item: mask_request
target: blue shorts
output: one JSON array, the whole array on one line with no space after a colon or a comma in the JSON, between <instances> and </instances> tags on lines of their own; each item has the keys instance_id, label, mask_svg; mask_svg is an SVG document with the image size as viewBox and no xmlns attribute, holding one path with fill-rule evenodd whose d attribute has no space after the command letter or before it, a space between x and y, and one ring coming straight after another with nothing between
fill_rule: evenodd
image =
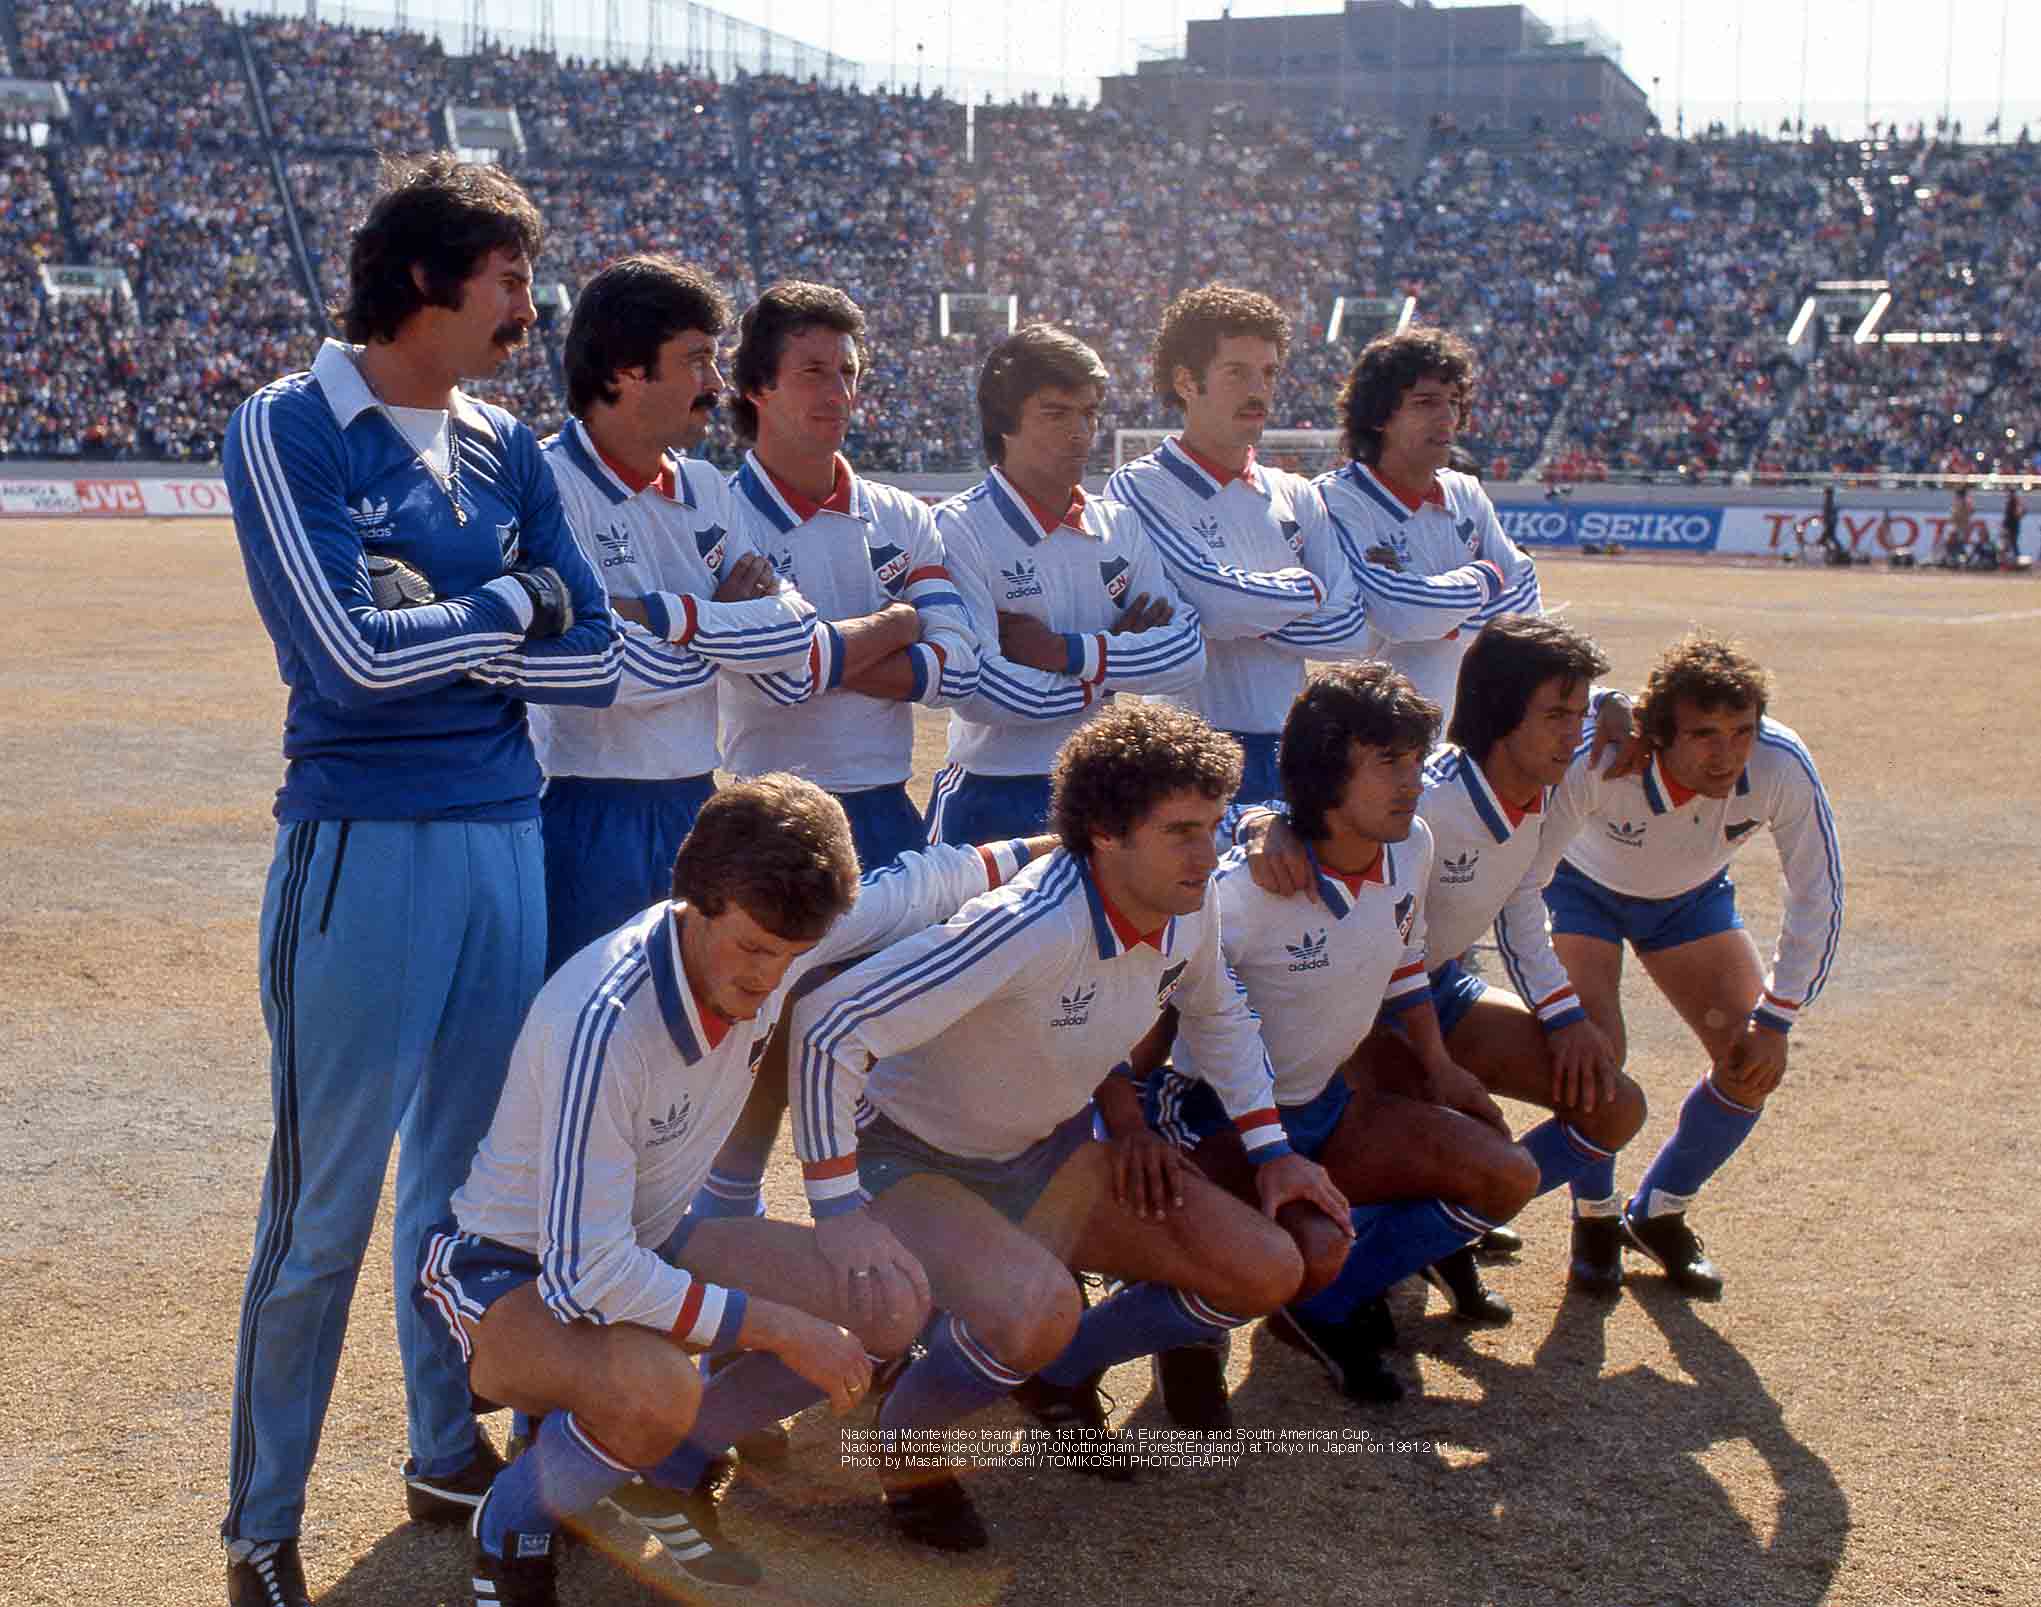
<instances>
[{"instance_id":1,"label":"blue shorts","mask_svg":"<svg viewBox=\"0 0 2041 1607\"><path fill-rule=\"evenodd\" d=\"M1744 926L1735 904L1734 887L1725 870L1693 890L1665 899L1637 898L1613 892L1562 860L1544 894L1554 934L1582 935L1617 944L1628 941L1640 954L1664 950Z\"/></svg>"},{"instance_id":2,"label":"blue shorts","mask_svg":"<svg viewBox=\"0 0 2041 1607\"><path fill-rule=\"evenodd\" d=\"M674 859L701 808L715 790L713 776L703 775L669 780L634 780L564 776L549 778L541 799L548 920L546 972L549 976L586 945L654 903L670 897Z\"/></svg>"},{"instance_id":3,"label":"blue shorts","mask_svg":"<svg viewBox=\"0 0 2041 1607\"><path fill-rule=\"evenodd\" d=\"M447 1220L427 1236L421 1255L419 1278L411 1294L417 1309L441 1320L457 1348L464 1366L472 1357L466 1323L478 1322L494 1303L539 1278L542 1266L535 1255L482 1236L461 1232L456 1223ZM699 1219L686 1215L657 1253L670 1263L677 1263Z\"/></svg>"},{"instance_id":4,"label":"blue shorts","mask_svg":"<svg viewBox=\"0 0 2041 1607\"><path fill-rule=\"evenodd\" d=\"M859 1132L859 1180L868 1197L876 1198L911 1175L930 1172L959 1182L1016 1224L1022 1222L1059 1170L1079 1149L1095 1138L1095 1112L1089 1103L1017 1157L1005 1161L960 1157L935 1148L878 1112Z\"/></svg>"},{"instance_id":5,"label":"blue shorts","mask_svg":"<svg viewBox=\"0 0 2041 1607\"><path fill-rule=\"evenodd\" d=\"M1234 731L1226 733L1242 745L1244 761L1242 780L1233 800L1239 803L1258 803L1281 800L1284 794L1278 763L1280 732L1246 733Z\"/></svg>"},{"instance_id":6,"label":"blue shorts","mask_svg":"<svg viewBox=\"0 0 2041 1607\"><path fill-rule=\"evenodd\" d=\"M833 793L847 814L862 873L869 873L890 864L902 854L923 847L926 841L921 812L915 807L902 782L877 787Z\"/></svg>"},{"instance_id":7,"label":"blue shorts","mask_svg":"<svg viewBox=\"0 0 2041 1607\"><path fill-rule=\"evenodd\" d=\"M1152 1076L1143 1090L1143 1112L1150 1126L1185 1152L1194 1151L1206 1137L1235 1128L1215 1090L1202 1080L1187 1077L1167 1066ZM1295 1105L1277 1105L1279 1118L1292 1148L1307 1159L1316 1159L1331 1139L1352 1097L1345 1077L1335 1074L1314 1098Z\"/></svg>"},{"instance_id":8,"label":"blue shorts","mask_svg":"<svg viewBox=\"0 0 2041 1607\"><path fill-rule=\"evenodd\" d=\"M1456 958L1429 975L1430 991L1442 1038L1447 1037L1466 1016L1471 1007L1487 992L1487 986L1481 979L1466 971Z\"/></svg>"},{"instance_id":9,"label":"blue shorts","mask_svg":"<svg viewBox=\"0 0 2041 1607\"><path fill-rule=\"evenodd\" d=\"M977 775L953 765L944 767L935 780L926 817L927 842L965 847L1046 833L1051 786L1047 775L1001 776Z\"/></svg>"}]
</instances>

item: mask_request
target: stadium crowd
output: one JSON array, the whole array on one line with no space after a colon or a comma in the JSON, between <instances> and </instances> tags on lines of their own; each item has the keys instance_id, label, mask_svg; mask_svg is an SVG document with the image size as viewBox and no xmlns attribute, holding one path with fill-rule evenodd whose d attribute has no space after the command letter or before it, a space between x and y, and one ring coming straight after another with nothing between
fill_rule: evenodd
<instances>
[{"instance_id":1,"label":"stadium crowd","mask_svg":"<svg viewBox=\"0 0 2041 1607\"><path fill-rule=\"evenodd\" d=\"M210 6L15 0L21 72L66 83L75 116L44 151L0 144L0 260L8 268L0 398L24 398L0 450L210 455L242 383L309 353L375 177L374 151L442 144L447 103L515 107L527 146L515 165L550 225L538 279L574 291L613 255L657 245L701 262L741 305L783 275L841 284L868 309L873 362L851 446L872 469L973 468L980 452L971 389L993 334L980 319L937 333L941 290L1014 293L1022 316L1062 322L1101 351L1112 373L1100 467L1115 427L1165 423L1148 394L1148 344L1164 302L1179 287L1221 277L1264 288L1292 312L1298 335L1274 424L1325 428L1340 379L1383 315L1350 307L1337 342L1324 340L1335 297L1364 298L1466 334L1483 362L1471 443L1485 471L1566 478L1763 471L1977 472L2030 463L2040 422L2029 376L2041 355L2041 199L2030 145L1950 146L1922 133L1867 144L1801 136L1606 141L1579 130L1506 140L1363 121L1253 121L1228 110L1193 131L1059 103L979 107L970 152L963 106L935 95L857 91L770 75L720 83L679 68L622 67L495 47L458 59L424 36L272 17L231 24ZM1979 332L1976 343L1862 348L1832 338L1806 363L1781 337L1813 279L1876 273L1895 283L1886 328ZM44 308L34 269L45 260L126 268L135 302L90 314ZM562 412L556 341L536 340L489 393L547 425ZM254 72L306 249L301 263L275 186L249 70ZM118 395L54 380L84 360ZM730 462L735 445L721 423L706 450Z\"/></svg>"}]
</instances>

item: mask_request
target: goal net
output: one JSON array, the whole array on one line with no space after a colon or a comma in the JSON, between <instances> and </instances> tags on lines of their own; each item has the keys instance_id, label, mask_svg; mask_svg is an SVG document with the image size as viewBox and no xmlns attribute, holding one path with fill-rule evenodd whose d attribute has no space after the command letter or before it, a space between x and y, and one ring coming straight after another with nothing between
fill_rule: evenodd
<instances>
[{"instance_id":1,"label":"goal net","mask_svg":"<svg viewBox=\"0 0 2041 1607\"><path fill-rule=\"evenodd\" d=\"M1335 429L1270 429L1264 430L1256 454L1260 462L1309 477L1340 467L1345 460L1340 444L1341 432ZM1173 431L1167 428L1123 428L1114 430L1114 468L1153 452Z\"/></svg>"}]
</instances>

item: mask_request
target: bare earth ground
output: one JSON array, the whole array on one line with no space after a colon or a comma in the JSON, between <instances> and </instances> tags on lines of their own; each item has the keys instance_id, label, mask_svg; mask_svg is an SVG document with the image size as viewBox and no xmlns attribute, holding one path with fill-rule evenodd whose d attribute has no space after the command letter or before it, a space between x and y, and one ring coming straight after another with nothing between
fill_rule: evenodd
<instances>
[{"instance_id":1,"label":"bare earth ground","mask_svg":"<svg viewBox=\"0 0 2041 1607\"><path fill-rule=\"evenodd\" d=\"M1245 1456L1236 1468L1152 1475L1123 1488L1056 1471L989 1470L976 1483L996 1549L971 1563L911 1554L891 1539L865 1478L841 1467L832 1419L802 1419L792 1468L731 1492L727 1524L770 1563L762 1601L834 1604L1229 1600L1660 1604L2041 1602L2034 1448L2041 1336L2030 1188L2037 1173L2035 833L2018 825L2040 788L2040 589L1985 577L1690 567L1634 559L1545 561L1547 600L1603 640L1626 683L1690 620L1738 633L1779 675L1778 715L1809 739L1836 802L1850 868L1849 931L1831 989L1796 1036L1792 1072L1766 1120L1696 1213L1730 1282L1723 1304L1691 1307L1640 1270L1612 1307L1561 1299L1566 1212L1551 1199L1525 1213L1526 1254L1494 1278L1519 1311L1512 1328L1470 1335L1402 1293L1403 1359L1424 1397L1381 1411L1335 1401L1315 1369L1253 1330L1235 1337L1232 1367L1244 1426L1367 1430L1366 1453ZM6 524L0 547L19 615L0 639L0 972L0 1603L152 1606L221 1600L217 1540L237 1304L269 1133L266 1055L254 974L255 918L269 851L282 696L224 524ZM465 1538L404 1526L397 1472L404 1450L384 1242L372 1257L313 1488L304 1548L315 1593L335 1607L466 1601ZM1621 1175L1631 1183L1699 1069L1684 1033L1653 993L1631 989L1632 1057L1655 1111ZM563 1572L567 1600L641 1607L679 1594L665 1565L577 1553ZM1757 846L1743 863L1745 914L1768 946L1778 915L1773 858ZM1110 1377L1122 1419L1159 1427L1144 1367ZM798 1211L796 1178L782 1155L773 1181L776 1213ZM928 721L918 771L925 782L941 746Z\"/></svg>"}]
</instances>

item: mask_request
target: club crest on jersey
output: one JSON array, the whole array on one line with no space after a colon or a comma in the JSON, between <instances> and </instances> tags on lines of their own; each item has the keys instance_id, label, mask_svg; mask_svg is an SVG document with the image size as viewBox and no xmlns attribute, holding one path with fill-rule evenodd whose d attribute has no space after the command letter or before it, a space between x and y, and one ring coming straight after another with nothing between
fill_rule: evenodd
<instances>
[{"instance_id":1,"label":"club crest on jersey","mask_svg":"<svg viewBox=\"0 0 2041 1607\"><path fill-rule=\"evenodd\" d=\"M1097 984L1079 985L1071 994L1059 996L1059 1014L1050 1021L1053 1028L1081 1027L1088 1024L1089 1011L1097 995Z\"/></svg>"},{"instance_id":2,"label":"club crest on jersey","mask_svg":"<svg viewBox=\"0 0 2041 1607\"><path fill-rule=\"evenodd\" d=\"M1460 855L1441 860L1441 883L1447 885L1466 885L1474 880L1479 858L1478 850L1470 850Z\"/></svg>"},{"instance_id":3,"label":"club crest on jersey","mask_svg":"<svg viewBox=\"0 0 2041 1607\"><path fill-rule=\"evenodd\" d=\"M1279 519L1279 526L1284 539L1294 553L1301 556L1304 545L1299 522L1291 519Z\"/></svg>"},{"instance_id":4,"label":"club crest on jersey","mask_svg":"<svg viewBox=\"0 0 2041 1607\"><path fill-rule=\"evenodd\" d=\"M597 534L596 540L602 551L601 567L606 569L631 563L636 559L630 545L631 537L628 529L620 522Z\"/></svg>"},{"instance_id":5,"label":"club crest on jersey","mask_svg":"<svg viewBox=\"0 0 2041 1607\"><path fill-rule=\"evenodd\" d=\"M677 1106L670 1104L668 1114L663 1118L656 1114L649 1117L653 1136L646 1147L655 1148L684 1137L692 1120L691 1100L685 1094Z\"/></svg>"},{"instance_id":6,"label":"club crest on jersey","mask_svg":"<svg viewBox=\"0 0 2041 1607\"><path fill-rule=\"evenodd\" d=\"M496 525L496 535L505 569L515 567L520 555L520 541L521 525L517 519Z\"/></svg>"},{"instance_id":7,"label":"club crest on jersey","mask_svg":"<svg viewBox=\"0 0 2041 1607\"><path fill-rule=\"evenodd\" d=\"M1159 979L1156 1003L1158 1008L1167 1003L1179 986L1187 965L1187 961L1180 961L1164 971Z\"/></svg>"},{"instance_id":8,"label":"club crest on jersey","mask_svg":"<svg viewBox=\"0 0 2041 1607\"><path fill-rule=\"evenodd\" d=\"M705 566L713 573L720 574L726 545L726 529L719 525L710 525L694 532L699 554Z\"/></svg>"},{"instance_id":9,"label":"club crest on jersey","mask_svg":"<svg viewBox=\"0 0 2041 1607\"><path fill-rule=\"evenodd\" d=\"M1754 819L1740 821L1725 827L1725 838L1732 843L1737 843L1759 826L1760 822Z\"/></svg>"},{"instance_id":10,"label":"club crest on jersey","mask_svg":"<svg viewBox=\"0 0 2041 1607\"><path fill-rule=\"evenodd\" d=\"M910 559L909 554L898 547L889 544L870 549L870 557L876 579L891 591L907 572Z\"/></svg>"},{"instance_id":11,"label":"club crest on jersey","mask_svg":"<svg viewBox=\"0 0 2041 1607\"><path fill-rule=\"evenodd\" d=\"M1210 548L1217 549L1224 545L1218 520L1212 516L1193 521L1192 528L1205 542Z\"/></svg>"},{"instance_id":12,"label":"club crest on jersey","mask_svg":"<svg viewBox=\"0 0 2041 1607\"><path fill-rule=\"evenodd\" d=\"M1455 527L1457 533L1471 555L1477 551L1479 546L1479 538L1476 532L1475 522L1470 516L1456 522Z\"/></svg>"},{"instance_id":13,"label":"club crest on jersey","mask_svg":"<svg viewBox=\"0 0 2041 1607\"><path fill-rule=\"evenodd\" d=\"M1030 596L1039 597L1044 595L1036 566L1020 558L1012 568L1002 568L1001 573L1007 583L1006 600Z\"/></svg>"},{"instance_id":14,"label":"club crest on jersey","mask_svg":"<svg viewBox=\"0 0 2041 1607\"><path fill-rule=\"evenodd\" d=\"M1315 934L1307 931L1302 935L1300 943L1295 945L1285 943L1284 947L1291 959L1286 969L1292 973L1329 968L1330 962L1327 956L1328 938L1326 929L1321 928Z\"/></svg>"},{"instance_id":15,"label":"club crest on jersey","mask_svg":"<svg viewBox=\"0 0 2041 1607\"><path fill-rule=\"evenodd\" d=\"M1627 847L1641 847L1646 839L1646 825L1627 821L1621 822L1605 821L1605 831L1610 840Z\"/></svg>"},{"instance_id":16,"label":"club crest on jersey","mask_svg":"<svg viewBox=\"0 0 2041 1607\"><path fill-rule=\"evenodd\" d=\"M1415 894L1407 894L1394 906L1394 919L1399 936L1406 944L1410 939L1414 928L1415 914Z\"/></svg>"},{"instance_id":17,"label":"club crest on jersey","mask_svg":"<svg viewBox=\"0 0 2041 1607\"><path fill-rule=\"evenodd\" d=\"M1100 563L1101 576L1110 600L1117 605L1123 602L1131 581L1130 567L1126 559L1114 558Z\"/></svg>"}]
</instances>

